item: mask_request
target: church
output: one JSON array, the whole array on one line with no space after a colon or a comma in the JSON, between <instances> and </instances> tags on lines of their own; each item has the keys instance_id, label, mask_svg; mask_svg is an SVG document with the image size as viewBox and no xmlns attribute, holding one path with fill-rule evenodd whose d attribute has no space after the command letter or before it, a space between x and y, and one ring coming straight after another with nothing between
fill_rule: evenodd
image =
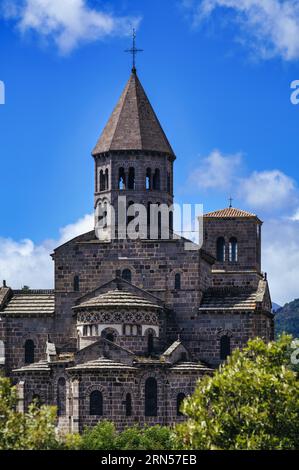
<instances>
[{"instance_id":1,"label":"church","mask_svg":"<svg viewBox=\"0 0 299 470\"><path fill-rule=\"evenodd\" d=\"M119 429L136 424L145 425L168 425L184 420L180 408L182 401L194 391L197 380L205 374L211 374L237 348L242 348L250 338L258 336L267 341L273 340L274 326L267 277L261 270L261 221L255 214L233 207L229 206L203 215L203 245L195 250L185 250L186 239L176 236L162 237L159 229L156 237L144 236L133 239L122 234L116 237L98 237L95 230L83 234L56 248L52 254L55 277L53 290L13 290L4 281L0 291L0 369L17 387L19 411L25 412L32 401L57 407L57 425L62 431L79 432L101 420L112 420ZM147 97L134 66L121 96L92 153L94 164L94 194L95 226L104 219L103 230L109 231L106 214L98 217L97 208L101 205L111 206L117 214L119 198L125 196L128 205L141 204L149 210L152 204L173 206L173 175L176 156Z\"/></svg>"}]
</instances>

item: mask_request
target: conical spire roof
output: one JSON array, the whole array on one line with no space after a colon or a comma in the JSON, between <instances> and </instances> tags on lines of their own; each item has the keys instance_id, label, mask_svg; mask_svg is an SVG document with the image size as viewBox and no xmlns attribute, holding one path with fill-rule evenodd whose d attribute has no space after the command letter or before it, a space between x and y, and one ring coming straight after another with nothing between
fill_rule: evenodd
<instances>
[{"instance_id":1,"label":"conical spire roof","mask_svg":"<svg viewBox=\"0 0 299 470\"><path fill-rule=\"evenodd\" d=\"M134 69L119 100L105 128L92 153L94 155L111 151L133 150L154 151L166 153L175 156L173 151L154 111Z\"/></svg>"}]
</instances>

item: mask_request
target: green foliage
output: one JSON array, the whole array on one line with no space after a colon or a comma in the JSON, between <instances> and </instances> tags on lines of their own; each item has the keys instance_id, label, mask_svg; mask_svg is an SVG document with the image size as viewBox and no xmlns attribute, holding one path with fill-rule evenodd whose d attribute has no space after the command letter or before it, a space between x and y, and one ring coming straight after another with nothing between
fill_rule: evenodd
<instances>
[{"instance_id":1,"label":"green foliage","mask_svg":"<svg viewBox=\"0 0 299 470\"><path fill-rule=\"evenodd\" d=\"M286 304L282 307L276 311L274 321L275 319L275 330L277 335L278 335L284 332L291 334L295 337L299 337L299 299L295 299L295 300Z\"/></svg>"},{"instance_id":2,"label":"green foliage","mask_svg":"<svg viewBox=\"0 0 299 470\"><path fill-rule=\"evenodd\" d=\"M299 447L299 386L296 372L290 369L291 337L284 335L275 342L266 344L260 339L251 340L243 351L236 350L222 367L211 377L206 376L199 381L194 394L184 402L183 411L189 418L186 422L176 427L175 446L187 449L295 449Z\"/></svg>"},{"instance_id":3,"label":"green foliage","mask_svg":"<svg viewBox=\"0 0 299 470\"><path fill-rule=\"evenodd\" d=\"M117 448L121 450L168 450L172 449L171 434L171 428L156 425L156 426L140 428L137 426L125 429L122 433L119 434L117 441Z\"/></svg>"},{"instance_id":4,"label":"green foliage","mask_svg":"<svg viewBox=\"0 0 299 470\"><path fill-rule=\"evenodd\" d=\"M6 378L0 377L0 450L45 450L59 448L59 444L56 438L55 433L56 409L52 407L43 406L39 408L36 404L30 405L28 412L24 414L20 413L16 410L17 399L15 387L12 387L10 381Z\"/></svg>"},{"instance_id":5,"label":"green foliage","mask_svg":"<svg viewBox=\"0 0 299 470\"><path fill-rule=\"evenodd\" d=\"M117 437L117 433L115 427L115 425L111 422L106 421L102 421L92 428L86 429L85 430L82 436L82 450L114 450Z\"/></svg>"},{"instance_id":6,"label":"green foliage","mask_svg":"<svg viewBox=\"0 0 299 470\"><path fill-rule=\"evenodd\" d=\"M65 448L72 450L154 450L168 450L172 448L171 437L171 429L167 427L157 426L143 428L136 426L128 428L121 432L116 431L115 425L107 421L102 421L92 428L88 428L83 432L82 436L76 435L67 435L65 439Z\"/></svg>"}]
</instances>

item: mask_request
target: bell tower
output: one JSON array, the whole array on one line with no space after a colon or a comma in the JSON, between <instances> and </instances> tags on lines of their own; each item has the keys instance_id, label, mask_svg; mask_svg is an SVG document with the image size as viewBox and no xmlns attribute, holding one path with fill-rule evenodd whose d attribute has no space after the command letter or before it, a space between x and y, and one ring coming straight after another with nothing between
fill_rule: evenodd
<instances>
[{"instance_id":1,"label":"bell tower","mask_svg":"<svg viewBox=\"0 0 299 470\"><path fill-rule=\"evenodd\" d=\"M111 204L114 210L117 224L119 208L119 198L125 198L127 208L134 204L142 204L150 215L150 204L165 204L170 208L173 203L173 164L176 157L145 92L138 77L135 66L133 66L132 72L120 98L105 127L92 153L95 163L95 209L101 204Z\"/></svg>"}]
</instances>

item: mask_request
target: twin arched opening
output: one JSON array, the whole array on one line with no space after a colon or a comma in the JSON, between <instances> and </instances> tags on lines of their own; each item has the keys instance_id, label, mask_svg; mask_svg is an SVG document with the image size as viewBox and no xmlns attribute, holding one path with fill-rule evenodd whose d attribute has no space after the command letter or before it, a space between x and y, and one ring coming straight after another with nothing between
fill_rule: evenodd
<instances>
[{"instance_id":1,"label":"twin arched opening","mask_svg":"<svg viewBox=\"0 0 299 470\"><path fill-rule=\"evenodd\" d=\"M218 237L216 244L216 258L218 262L222 262L222 263L226 261L226 245L225 238L223 237ZM236 237L231 237L229 240L229 251L228 256L229 262L237 262L238 260L238 242Z\"/></svg>"}]
</instances>

